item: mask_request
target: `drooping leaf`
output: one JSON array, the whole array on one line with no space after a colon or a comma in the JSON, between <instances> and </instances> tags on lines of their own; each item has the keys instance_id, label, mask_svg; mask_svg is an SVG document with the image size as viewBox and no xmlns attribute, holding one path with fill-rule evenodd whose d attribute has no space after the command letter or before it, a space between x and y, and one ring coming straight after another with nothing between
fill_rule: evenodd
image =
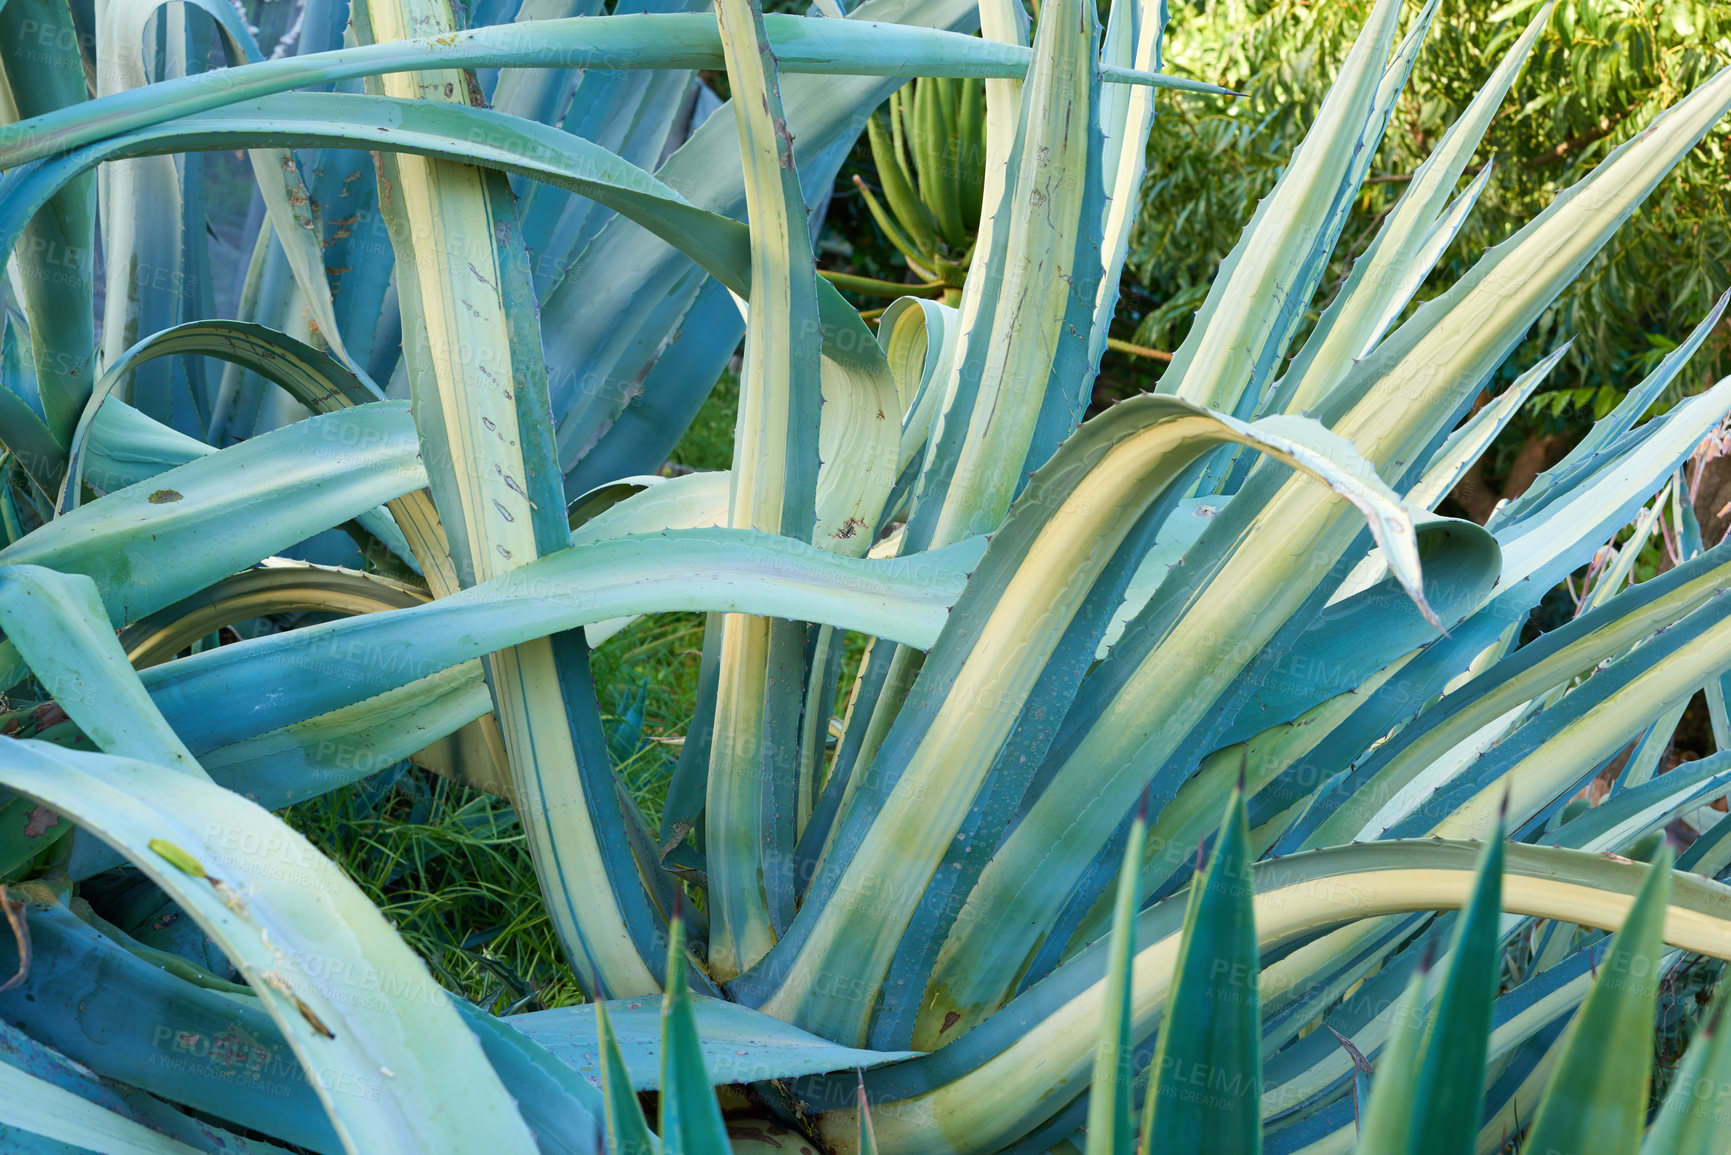
<instances>
[{"instance_id":1,"label":"drooping leaf","mask_svg":"<svg viewBox=\"0 0 1731 1155\"><path fill-rule=\"evenodd\" d=\"M111 620L118 626L161 608L312 535L426 485L406 403L381 402L311 418L211 454L85 504L0 551L0 564L31 564L89 576L96 582ZM258 516L266 506L275 515Z\"/></svg>"},{"instance_id":2,"label":"drooping leaf","mask_svg":"<svg viewBox=\"0 0 1731 1155\"><path fill-rule=\"evenodd\" d=\"M88 577L26 565L0 565L0 627L59 706L103 751L162 765L201 779L207 775L155 706L116 639L94 584Z\"/></svg>"}]
</instances>

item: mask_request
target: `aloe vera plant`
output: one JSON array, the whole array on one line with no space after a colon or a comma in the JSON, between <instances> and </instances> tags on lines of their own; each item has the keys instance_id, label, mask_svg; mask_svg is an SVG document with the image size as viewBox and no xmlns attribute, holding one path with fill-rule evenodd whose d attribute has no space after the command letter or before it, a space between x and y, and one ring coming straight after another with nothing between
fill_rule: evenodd
<instances>
[{"instance_id":1,"label":"aloe vera plant","mask_svg":"<svg viewBox=\"0 0 1731 1155\"><path fill-rule=\"evenodd\" d=\"M708 1151L728 1142L709 1086L748 1084L752 1135L885 1153L1123 1147L1138 1073L1207 1061L1235 1088L1231 1112L1151 1121L1168 1146L1229 1121L1240 1148L1341 1147L1370 1055L1410 1052L1422 1075L1406 1107L1372 1075L1366 1128L1437 1118L1484 1151L1529 1122L1567 1015L1624 1039L1647 1006L1589 992L1597 932L1625 928L1617 950L1731 955L1730 825L1706 823L1675 873L1616 856L1731 789L1727 752L1655 775L1680 702L1704 685L1723 711L1729 548L1680 533L1680 565L1629 588L1630 565L1602 566L1576 619L1523 645L1525 615L1628 522L1653 526L1691 453L1731 410L1731 381L1641 424L1725 304L1571 455L1483 528L1430 512L1520 403L1518 395L1467 414L1481 384L1668 170L1731 110L1731 72L1686 95L1440 297L1408 307L1452 227L1454 188L1549 14L1536 11L1488 86L1434 151L1302 343L1294 339L1435 10L1380 0L1282 181L1248 227L1156 392L1082 421L1114 304L1159 76L1160 5L1046 0L1033 30L1016 4L872 0L847 17L765 17L751 0L720 0L713 14L531 5L465 31L437 0L367 0L348 9L349 46L265 62L226 5L209 6L236 66L166 79L200 14L107 0L96 28L97 98L85 101L74 16L52 0L8 0L0 19L75 34L0 40L15 122L0 128L0 231L22 290L6 332L0 614L8 699L0 835L18 977L0 996L3 1125L31 1149L455 1151L648 1147ZM354 885L271 812L414 757L511 798L567 961L594 1005L496 1018L447 995ZM910 75L982 82L980 226L957 302L898 299L873 330L813 268L807 200L875 105ZM676 610L708 613L699 698L656 829L614 774L587 663L619 618ZM248 319L216 320L153 291L154 272L187 250L178 153L247 149L269 218ZM734 99L673 152L607 137L605 77L720 67ZM639 476L663 445L744 331L734 467L665 481ZM1464 1029L1487 1014L1484 974L1454 962L1435 1002L1463 1031L1409 1039L1386 1011L1453 920L1462 959L1519 939L1486 1042ZM216 436L246 373L311 412L231 444ZM345 525L375 564L336 570L278 556ZM56 253L91 250L99 219L107 292L99 348L89 278L56 276ZM116 877L199 929L192 937L120 915ZM1606 1077L1623 1147L1640 1129L1633 1075ZM177 380L175 355L234 365L233 390ZM1564 806L1631 744L1629 770L1584 814ZM369 265L328 264L361 227L386 240ZM1425 1066L1471 1069L1483 1052L1487 1089L1440 1085ZM835 717L847 634L871 643ZM1480 843L1508 832L1501 875L1477 873ZM1251 988L1217 1038L1205 1009ZM629 1091L661 1091L658 1132ZM1226 796L1235 816L1196 871Z\"/></svg>"}]
</instances>

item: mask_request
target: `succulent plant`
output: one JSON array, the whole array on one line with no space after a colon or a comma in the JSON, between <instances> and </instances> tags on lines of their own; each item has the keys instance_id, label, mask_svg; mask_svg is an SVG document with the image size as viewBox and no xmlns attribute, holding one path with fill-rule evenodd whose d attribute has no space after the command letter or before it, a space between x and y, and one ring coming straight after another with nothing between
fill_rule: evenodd
<instances>
[{"instance_id":1,"label":"succulent plant","mask_svg":"<svg viewBox=\"0 0 1731 1155\"><path fill-rule=\"evenodd\" d=\"M1668 844L1661 844L1617 933L1582 948L1592 978L1566 997L1576 1019L1558 1021L1516 990L1498 996L1504 958L1513 938L1499 921L1506 848L1500 820L1483 849L1465 910L1423 933L1423 955L1379 984L1399 997L1379 1012L1380 1038L1364 1050L1333 1026L1327 1029L1354 1067L1351 1126L1299 1143L1283 1133L1272 1144L1286 1150L1336 1149L1364 1152L1461 1152L1504 1149L1520 1122L1500 1134L1480 1126L1485 1107L1526 1104L1530 1127L1520 1139L1524 1151L1706 1154L1722 1143L1723 1109L1718 1102L1728 1071L1721 988L1663 1101L1650 1113L1651 1028L1672 965L1661 930L1674 860ZM1106 1006L1112 1009L1096 1055L1086 1146L1089 1155L1129 1155L1138 1150L1203 1150L1244 1153L1264 1150L1259 1122L1262 1082L1259 955L1253 894L1252 845L1242 790L1235 789L1205 870L1200 869L1187 906L1157 1051L1140 1089L1136 1087L1129 990L1136 937L1135 880L1147 824L1139 817L1131 831L1110 937ZM1138 1089L1142 1099L1139 1125L1131 1112ZM1510 1035L1522 1048L1510 1056Z\"/></svg>"},{"instance_id":2,"label":"succulent plant","mask_svg":"<svg viewBox=\"0 0 1731 1155\"><path fill-rule=\"evenodd\" d=\"M0 129L0 246L15 256L26 316L8 345L0 618L12 705L0 765L18 980L0 996L0 1121L27 1149L497 1151L669 1148L788 1143L900 1153L1126 1147L1131 1076L1153 1062L1157 1090L1207 1046L1232 1094L1207 1120L1152 1116L1160 1147L1230 1124L1233 1150L1350 1146L1361 1056L1412 1054L1421 1071L1411 1103L1374 1075L1365 1129L1445 1117L1456 1140L1488 1151L1526 1124L1563 1023L1626 1040L1650 1004L1589 990L1598 933L1624 928L1610 958L1731 957L1730 824L1703 822L1675 872L1617 856L1731 788L1726 752L1655 775L1677 704L1726 668L1728 547L1692 540L1680 565L1627 589L1629 566L1605 568L1580 615L1534 641L1521 628L1537 601L1648 505L1731 410L1731 381L1638 423L1718 318L1721 306L1559 465L1482 527L1429 512L1554 361L1469 418L1470 402L1548 304L1731 105L1731 71L1687 94L1444 293L1397 321L1457 218L1453 190L1549 14L1536 13L1489 84L1420 168L1348 279L1295 350L1300 322L1435 10L1379 0L1300 149L1226 264L1156 392L1082 420L1112 314L1159 77L1160 5L1045 0L1034 32L1012 2L871 0L846 18L764 16L752 0L719 0L715 11L567 15L460 30L441 0L365 0L349 10L351 47L147 83L141 46L153 6L110 0L94 39L98 99L71 85L79 39L3 43L13 104L36 115ZM594 1004L500 1018L451 997L353 884L271 811L414 757L511 797L568 963ZM983 81L981 222L958 302L898 299L872 330L813 266L807 182L909 75ZM177 151L248 149L307 331L188 315L138 279L182 250L160 234ZM657 829L616 778L588 669L609 622L672 610L708 613L699 696ZM555 70L725 69L731 96L655 173L582 134L555 98L487 109L478 68ZM731 353L727 325L692 327L709 300L746 318L733 469L663 480L604 470L610 430L695 392L687 360ZM402 349L385 396L357 350L380 321L330 285L323 221L290 149L372 152L364 220L390 240ZM174 430L139 375L173 353L221 359L279 388L313 414L221 447ZM116 881L145 882L203 935L145 941L107 916ZM391 573L275 559L319 532L348 524ZM89 277L55 277L55 238L88 250L99 214L107 288L98 358ZM1461 927L1450 982L1399 997L1450 924ZM1604 1066L1623 1115L1605 1150L1628 1150L1636 1055ZM549 288L536 267L571 212L616 215L571 226L572 265ZM1560 821L1564 806L1631 743L1637 750L1600 804ZM51 0L9 0L0 17L77 31ZM840 716L833 710L848 633L871 639ZM537 217L511 176L579 198ZM1439 1085L1424 1063L1470 1072L1481 1046L1494 1081ZM208 6L238 57L259 57L226 5ZM740 1137L708 1088L747 1086ZM1233 816L1201 876L1195 867L1228 796ZM1498 998L1480 971L1513 939ZM657 1133L627 1091L659 1090ZM1448 1037L1412 1035L1434 1001ZM298 91L364 77L366 92ZM1236 990L1228 1028L1208 1018Z\"/></svg>"}]
</instances>

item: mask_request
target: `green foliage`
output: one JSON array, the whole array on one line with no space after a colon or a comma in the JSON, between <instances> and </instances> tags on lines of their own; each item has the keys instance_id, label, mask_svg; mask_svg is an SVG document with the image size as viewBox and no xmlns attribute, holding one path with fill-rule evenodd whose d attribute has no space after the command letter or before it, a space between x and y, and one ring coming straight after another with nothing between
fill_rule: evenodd
<instances>
[{"instance_id":1,"label":"green foliage","mask_svg":"<svg viewBox=\"0 0 1731 1155\"><path fill-rule=\"evenodd\" d=\"M1138 323L1137 342L1174 349L1246 219L1267 194L1316 115L1321 97L1370 6L1364 1L1318 4L1292 0L1207 0L1174 5L1167 56L1175 73L1242 90L1244 99L1217 104L1162 97L1162 130L1152 136L1123 306ZM1724 6L1701 0L1604 4L1591 0L1560 0L1513 93L1474 156L1469 175L1494 158L1494 172L1479 202L1418 296L1423 300L1458 279L1485 249L1504 240L1661 109L1731 60L1731 28ZM1608 413L1632 382L1647 373L1731 281L1731 140L1723 124L1709 135L1539 320L1509 365L1527 364L1568 338L1575 344L1549 383L1530 402L1527 429L1582 428ZM1482 84L1538 3L1444 0L1324 279L1319 304L1327 302L1403 189L1405 180ZM1719 378L1731 364L1731 341L1721 329L1660 407ZM1489 387L1494 395L1513 377L1507 369Z\"/></svg>"}]
</instances>

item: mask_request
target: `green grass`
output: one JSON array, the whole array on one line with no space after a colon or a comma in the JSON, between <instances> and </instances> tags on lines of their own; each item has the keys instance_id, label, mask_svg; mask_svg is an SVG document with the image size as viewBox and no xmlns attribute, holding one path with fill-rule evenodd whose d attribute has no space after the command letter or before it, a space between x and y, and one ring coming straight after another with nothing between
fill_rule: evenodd
<instances>
[{"instance_id":1,"label":"green grass","mask_svg":"<svg viewBox=\"0 0 1731 1155\"><path fill-rule=\"evenodd\" d=\"M738 379L730 372L722 375L672 455L669 464L679 471L706 471L730 469L732 464L735 419L739 393Z\"/></svg>"},{"instance_id":2,"label":"green grass","mask_svg":"<svg viewBox=\"0 0 1731 1155\"><path fill-rule=\"evenodd\" d=\"M542 903L524 838L511 807L502 799L445 780L415 767L398 769L291 809L284 817L338 863L392 922L447 988L494 1011L559 1006L583 1000L559 956L557 942Z\"/></svg>"}]
</instances>

